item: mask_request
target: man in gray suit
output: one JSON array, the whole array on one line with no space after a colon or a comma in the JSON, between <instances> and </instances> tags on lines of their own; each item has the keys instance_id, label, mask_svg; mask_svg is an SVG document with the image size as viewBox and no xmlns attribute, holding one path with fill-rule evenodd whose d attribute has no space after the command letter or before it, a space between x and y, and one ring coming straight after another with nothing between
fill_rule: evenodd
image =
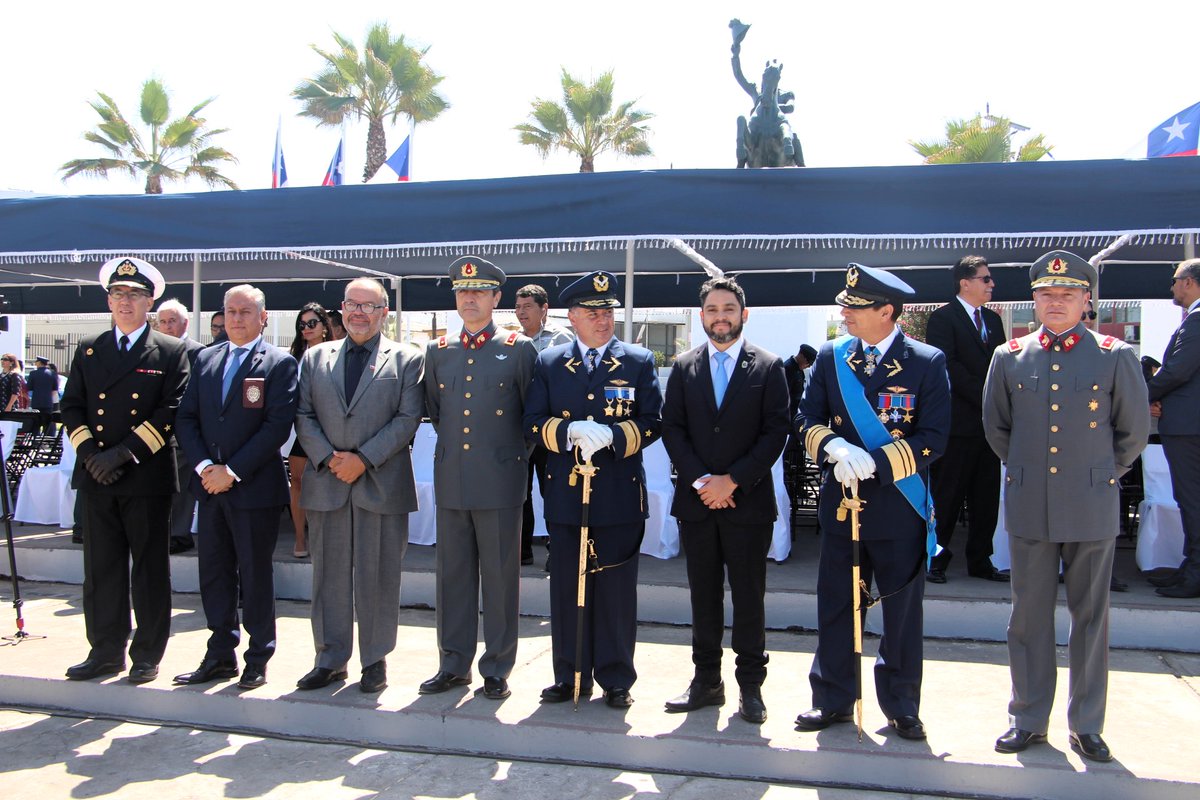
<instances>
[{"instance_id":1,"label":"man in gray suit","mask_svg":"<svg viewBox=\"0 0 1200 800\"><path fill-rule=\"evenodd\" d=\"M351 656L355 616L359 625L359 655L363 670L359 689L368 694L386 688L386 657L396 644L402 559L408 542L408 513L418 509L409 448L422 416L423 355L417 348L388 339L379 332L388 312L387 292L377 281L363 277L347 284L342 305L347 338L310 347L304 358L296 423L297 435L308 458L300 502L308 514L313 572L312 624L316 654L316 666L296 683L300 689L316 689L347 677L346 665Z\"/></svg>"},{"instance_id":2,"label":"man in gray suit","mask_svg":"<svg viewBox=\"0 0 1200 800\"><path fill-rule=\"evenodd\" d=\"M427 376L425 392L427 412L438 433L434 479L436 501L437 549L436 621L440 657L439 672L419 686L421 694L432 694L469 684L478 636L479 588L482 583L485 651L479 662L485 698L500 700L510 695L507 679L515 663L518 633L520 558L522 514L528 471L528 452L522 426L524 397L538 352L530 339L516 332L498 332L492 318L506 275L496 266L472 255L455 260L449 272L463 329L457 337L444 336L429 343L426 353Z\"/></svg>"},{"instance_id":3,"label":"man in gray suit","mask_svg":"<svg viewBox=\"0 0 1200 800\"><path fill-rule=\"evenodd\" d=\"M987 441L1007 468L1004 490L1011 563L1012 609L1008 631L1012 692L1009 705L1010 727L995 743L997 752L1016 753L1045 740L1056 684L1054 617L1061 560L1071 624L1068 642L1070 690L1067 712L1071 747L1087 760L1108 761L1113 757L1102 737L1106 709L1109 596L1115 540L1119 532L1119 480L1146 446L1149 430L1146 387L1135 351L1119 339L1087 330L1080 320L1098 275L1092 265L1074 254L1056 250L1039 258L1030 269L1034 305L1043 328L996 349L984 389L983 418Z\"/></svg>"}]
</instances>

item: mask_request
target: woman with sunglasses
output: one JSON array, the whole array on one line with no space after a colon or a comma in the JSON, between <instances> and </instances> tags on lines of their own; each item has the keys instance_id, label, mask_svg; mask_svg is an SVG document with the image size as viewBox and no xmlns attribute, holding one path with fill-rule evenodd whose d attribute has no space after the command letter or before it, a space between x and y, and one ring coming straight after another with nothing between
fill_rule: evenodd
<instances>
[{"instance_id":1,"label":"woman with sunglasses","mask_svg":"<svg viewBox=\"0 0 1200 800\"><path fill-rule=\"evenodd\" d=\"M296 335L290 349L291 354L302 368L304 352L319 343L333 340L328 313L319 303L308 303L301 308L296 320ZM306 456L297 437L288 456L290 479L290 510L295 530L295 542L293 555L298 558L308 557L306 534L306 515L300 504L302 477L307 461Z\"/></svg>"},{"instance_id":2,"label":"woman with sunglasses","mask_svg":"<svg viewBox=\"0 0 1200 800\"><path fill-rule=\"evenodd\" d=\"M5 412L11 411L17 404L23 378L23 366L18 358L14 354L6 353L0 359L0 364L4 370L0 378L0 408Z\"/></svg>"}]
</instances>

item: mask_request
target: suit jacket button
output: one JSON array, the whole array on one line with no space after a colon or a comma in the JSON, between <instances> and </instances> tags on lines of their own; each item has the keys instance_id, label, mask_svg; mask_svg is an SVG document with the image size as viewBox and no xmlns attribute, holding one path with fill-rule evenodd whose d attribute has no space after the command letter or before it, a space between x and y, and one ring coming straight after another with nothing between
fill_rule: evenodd
<instances>
[{"instance_id":1,"label":"suit jacket button","mask_svg":"<svg viewBox=\"0 0 1200 800\"><path fill-rule=\"evenodd\" d=\"M224 417L223 416L219 416L218 419L219 422L223 422L224 421Z\"/></svg>"},{"instance_id":2,"label":"suit jacket button","mask_svg":"<svg viewBox=\"0 0 1200 800\"><path fill-rule=\"evenodd\" d=\"M503 411L502 409L497 409L496 411L496 415L498 416L502 416L504 412Z\"/></svg>"},{"instance_id":3,"label":"suit jacket button","mask_svg":"<svg viewBox=\"0 0 1200 800\"><path fill-rule=\"evenodd\" d=\"M98 396L98 399L102 400L106 399L106 393L101 392Z\"/></svg>"},{"instance_id":4,"label":"suit jacket button","mask_svg":"<svg viewBox=\"0 0 1200 800\"><path fill-rule=\"evenodd\" d=\"M714 430L713 428L714 433L719 433L720 431L720 427L718 426L714 426Z\"/></svg>"},{"instance_id":5,"label":"suit jacket button","mask_svg":"<svg viewBox=\"0 0 1200 800\"><path fill-rule=\"evenodd\" d=\"M593 393L589 393L587 396L588 401L589 400L593 400L595 399L595 395Z\"/></svg>"}]
</instances>

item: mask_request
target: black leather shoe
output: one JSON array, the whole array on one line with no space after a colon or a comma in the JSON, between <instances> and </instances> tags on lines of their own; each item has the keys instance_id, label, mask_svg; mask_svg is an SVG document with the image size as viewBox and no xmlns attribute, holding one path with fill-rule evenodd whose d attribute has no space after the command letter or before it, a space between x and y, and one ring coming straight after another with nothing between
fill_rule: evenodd
<instances>
[{"instance_id":1,"label":"black leather shoe","mask_svg":"<svg viewBox=\"0 0 1200 800\"><path fill-rule=\"evenodd\" d=\"M364 668L362 674L359 684L360 691L364 693L371 694L379 692L387 687L386 665L385 660L382 659Z\"/></svg>"},{"instance_id":2,"label":"black leather shoe","mask_svg":"<svg viewBox=\"0 0 1200 800\"><path fill-rule=\"evenodd\" d=\"M266 666L247 663L243 671L237 686L242 689L253 689L258 688L266 684Z\"/></svg>"},{"instance_id":3,"label":"black leather shoe","mask_svg":"<svg viewBox=\"0 0 1200 800\"><path fill-rule=\"evenodd\" d=\"M484 678L484 684L482 692L486 698L494 700L501 700L510 696L511 692L505 678L501 677L490 676Z\"/></svg>"},{"instance_id":4,"label":"black leather shoe","mask_svg":"<svg viewBox=\"0 0 1200 800\"><path fill-rule=\"evenodd\" d=\"M1096 734L1082 734L1070 733L1069 740L1071 748L1085 759L1098 762L1111 762L1113 757L1108 747L1100 735Z\"/></svg>"},{"instance_id":5,"label":"black leather shoe","mask_svg":"<svg viewBox=\"0 0 1200 800\"><path fill-rule=\"evenodd\" d=\"M725 702L724 685L722 680L712 684L704 684L694 679L686 691L679 696L665 703L665 710L669 713L678 713L687 712L709 706L722 706Z\"/></svg>"},{"instance_id":6,"label":"black leather shoe","mask_svg":"<svg viewBox=\"0 0 1200 800\"><path fill-rule=\"evenodd\" d=\"M190 538L188 540L171 538L169 546L169 554L173 555L182 553L193 549L194 545Z\"/></svg>"},{"instance_id":7,"label":"black leather shoe","mask_svg":"<svg viewBox=\"0 0 1200 800\"><path fill-rule=\"evenodd\" d=\"M123 660L111 661L103 661L92 657L79 664L69 667L66 672L66 677L71 680L89 680L104 676L117 674L125 669L125 664Z\"/></svg>"},{"instance_id":8,"label":"black leather shoe","mask_svg":"<svg viewBox=\"0 0 1200 800\"><path fill-rule=\"evenodd\" d=\"M147 683L157 679L159 672L158 665L147 662L135 662L132 666L127 676L127 680L131 683L138 684Z\"/></svg>"},{"instance_id":9,"label":"black leather shoe","mask_svg":"<svg viewBox=\"0 0 1200 800\"><path fill-rule=\"evenodd\" d=\"M419 694L433 694L442 693L456 686L468 686L472 680L470 673L464 676L458 676L448 671L440 671L430 679L422 683L419 688Z\"/></svg>"},{"instance_id":10,"label":"black leather shoe","mask_svg":"<svg viewBox=\"0 0 1200 800\"><path fill-rule=\"evenodd\" d=\"M903 715L889 721L888 724L896 730L897 734L903 738L911 740L922 740L926 739L926 734L922 721L915 715Z\"/></svg>"},{"instance_id":11,"label":"black leather shoe","mask_svg":"<svg viewBox=\"0 0 1200 800\"><path fill-rule=\"evenodd\" d=\"M739 713L742 719L752 724L763 724L767 718L767 712L762 698L761 691L758 687L743 687L740 692Z\"/></svg>"},{"instance_id":12,"label":"black leather shoe","mask_svg":"<svg viewBox=\"0 0 1200 800\"><path fill-rule=\"evenodd\" d=\"M1047 741L1047 734L1037 733L1012 727L996 740L994 749L1001 753L1016 753L1023 752L1030 744L1043 743Z\"/></svg>"},{"instance_id":13,"label":"black leather shoe","mask_svg":"<svg viewBox=\"0 0 1200 800\"><path fill-rule=\"evenodd\" d=\"M1166 575L1156 576L1152 576L1148 578L1148 582L1153 586L1161 588L1166 587L1173 586L1183 582L1183 574L1182 570L1176 570Z\"/></svg>"},{"instance_id":14,"label":"black leather shoe","mask_svg":"<svg viewBox=\"0 0 1200 800\"><path fill-rule=\"evenodd\" d=\"M937 584L944 584L948 581L944 569L934 567L929 570L926 577L927 582Z\"/></svg>"},{"instance_id":15,"label":"black leather shoe","mask_svg":"<svg viewBox=\"0 0 1200 800\"><path fill-rule=\"evenodd\" d=\"M572 701L574 689L573 683L556 683L541 691L541 703L559 703ZM595 687L591 684L583 684L580 689L580 699L590 699Z\"/></svg>"},{"instance_id":16,"label":"black leather shoe","mask_svg":"<svg viewBox=\"0 0 1200 800\"><path fill-rule=\"evenodd\" d=\"M628 708L633 704L633 700L628 689L619 687L615 687L604 691L604 696L605 702L609 707L621 709Z\"/></svg>"},{"instance_id":17,"label":"black leather shoe","mask_svg":"<svg viewBox=\"0 0 1200 800\"><path fill-rule=\"evenodd\" d=\"M1000 571L993 567L987 570L970 571L968 574L973 577L995 582L1011 582L1010 573Z\"/></svg>"},{"instance_id":18,"label":"black leather shoe","mask_svg":"<svg viewBox=\"0 0 1200 800\"><path fill-rule=\"evenodd\" d=\"M814 708L797 716L795 723L796 730L805 731L819 731L827 728L834 724L852 721L852 715L848 713L829 712L821 708Z\"/></svg>"},{"instance_id":19,"label":"black leather shoe","mask_svg":"<svg viewBox=\"0 0 1200 800\"><path fill-rule=\"evenodd\" d=\"M174 676L174 683L185 685L201 684L220 679L230 679L238 676L238 670L236 662L231 660L221 660L209 657L205 657L195 671Z\"/></svg>"},{"instance_id":20,"label":"black leather shoe","mask_svg":"<svg viewBox=\"0 0 1200 800\"><path fill-rule=\"evenodd\" d=\"M81 530L73 530L72 533L71 542L74 544L83 544L84 542L83 534Z\"/></svg>"},{"instance_id":21,"label":"black leather shoe","mask_svg":"<svg viewBox=\"0 0 1200 800\"><path fill-rule=\"evenodd\" d=\"M1195 598L1200 597L1200 580L1190 581L1182 580L1174 585L1156 589L1156 594L1163 597L1174 598Z\"/></svg>"},{"instance_id":22,"label":"black leather shoe","mask_svg":"<svg viewBox=\"0 0 1200 800\"><path fill-rule=\"evenodd\" d=\"M1115 576L1110 579L1110 592L1117 592L1119 593L1128 591L1128 584L1119 580Z\"/></svg>"},{"instance_id":23,"label":"black leather shoe","mask_svg":"<svg viewBox=\"0 0 1200 800\"><path fill-rule=\"evenodd\" d=\"M301 690L312 690L323 688L336 681L344 681L349 676L345 668L336 669L316 667L297 681L297 687Z\"/></svg>"}]
</instances>

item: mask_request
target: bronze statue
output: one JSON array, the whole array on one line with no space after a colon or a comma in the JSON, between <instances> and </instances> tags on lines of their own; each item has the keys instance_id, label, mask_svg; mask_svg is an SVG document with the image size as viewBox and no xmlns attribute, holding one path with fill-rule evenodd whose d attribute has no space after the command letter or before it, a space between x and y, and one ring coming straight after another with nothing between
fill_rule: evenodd
<instances>
[{"instance_id":1,"label":"bronze statue","mask_svg":"<svg viewBox=\"0 0 1200 800\"><path fill-rule=\"evenodd\" d=\"M760 94L756 85L746 79L741 69L740 58L741 43L751 26L735 18L728 23L733 35L732 63L735 79L750 96L754 103L752 115L748 123L745 116L738 117L737 150L738 168L751 167L805 166L800 143L785 115L794 111L794 93L778 91L783 66L774 60L767 62L762 78L763 88Z\"/></svg>"}]
</instances>

